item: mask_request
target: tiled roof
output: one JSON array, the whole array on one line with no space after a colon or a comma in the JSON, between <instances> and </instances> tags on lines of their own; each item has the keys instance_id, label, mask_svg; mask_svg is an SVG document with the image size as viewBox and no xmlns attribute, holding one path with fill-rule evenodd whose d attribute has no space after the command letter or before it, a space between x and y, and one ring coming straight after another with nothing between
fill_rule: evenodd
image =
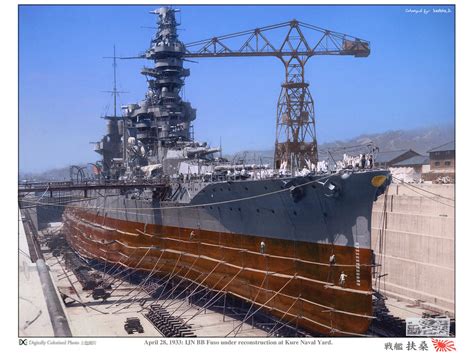
<instances>
[{"instance_id":1,"label":"tiled roof","mask_svg":"<svg viewBox=\"0 0 474 355\"><path fill-rule=\"evenodd\" d=\"M436 147L429 150L428 153L432 152L447 151L454 151L455 149L455 143L456 142L452 141Z\"/></svg>"},{"instance_id":2,"label":"tiled roof","mask_svg":"<svg viewBox=\"0 0 474 355\"><path fill-rule=\"evenodd\" d=\"M403 166L422 165L429 164L429 157L425 156L422 156L418 155L420 156L415 156L405 160L399 162L395 164L392 165L394 166Z\"/></svg>"},{"instance_id":3,"label":"tiled roof","mask_svg":"<svg viewBox=\"0 0 474 355\"><path fill-rule=\"evenodd\" d=\"M376 156L375 162L379 163L386 163L390 162L400 156L410 151L411 150L394 150L396 151L379 152Z\"/></svg>"}]
</instances>

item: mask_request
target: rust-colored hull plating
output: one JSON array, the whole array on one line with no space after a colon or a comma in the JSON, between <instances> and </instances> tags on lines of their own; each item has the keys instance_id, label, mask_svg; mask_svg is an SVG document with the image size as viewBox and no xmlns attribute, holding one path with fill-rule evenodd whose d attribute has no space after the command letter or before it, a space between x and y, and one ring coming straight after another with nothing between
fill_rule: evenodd
<instances>
[{"instance_id":1,"label":"rust-colored hull plating","mask_svg":"<svg viewBox=\"0 0 474 355\"><path fill-rule=\"evenodd\" d=\"M311 333L342 336L349 336L366 333L372 319L371 266L372 256L371 250L332 245L302 242L217 232L145 224L109 218L68 207L64 215L64 226L69 243L79 253L85 257L123 265L129 267L164 275L170 274L182 277L219 291L224 291L246 300L277 317L298 325ZM337 285L342 271L348 276L344 288ZM336 263L330 266L329 259L331 255L336 255ZM259 252L262 240L265 244L264 254Z\"/></svg>"}]
</instances>

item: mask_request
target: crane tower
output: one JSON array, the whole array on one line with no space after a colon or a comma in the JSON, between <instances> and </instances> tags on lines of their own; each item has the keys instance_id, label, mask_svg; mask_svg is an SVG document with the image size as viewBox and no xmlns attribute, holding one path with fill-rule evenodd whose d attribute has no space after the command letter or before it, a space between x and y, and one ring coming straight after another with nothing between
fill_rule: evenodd
<instances>
[{"instance_id":1,"label":"crane tower","mask_svg":"<svg viewBox=\"0 0 474 355\"><path fill-rule=\"evenodd\" d=\"M317 162L317 145L316 136L314 102L309 89L309 84L305 78L305 67L310 57L322 55L346 55L358 57L367 57L370 53L370 42L349 35L328 30L295 20L287 22L211 38L186 44L186 50L185 57L190 58L247 57L271 56L279 58L284 65L285 71L285 80L281 86L281 90L277 106L275 147L274 154L274 164L276 168L293 166L299 168L314 166ZM285 36L278 41L270 40L270 35L274 32L284 30ZM311 31L311 36L303 35L303 29ZM229 42L235 43L232 50ZM236 40L241 43L235 47Z\"/></svg>"}]
</instances>

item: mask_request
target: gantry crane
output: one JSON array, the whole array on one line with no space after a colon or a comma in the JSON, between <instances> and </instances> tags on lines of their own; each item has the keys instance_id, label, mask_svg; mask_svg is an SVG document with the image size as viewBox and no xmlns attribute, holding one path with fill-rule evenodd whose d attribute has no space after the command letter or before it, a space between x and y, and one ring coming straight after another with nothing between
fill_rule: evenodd
<instances>
[{"instance_id":1,"label":"gantry crane","mask_svg":"<svg viewBox=\"0 0 474 355\"><path fill-rule=\"evenodd\" d=\"M285 81L282 85L277 107L276 133L274 157L274 166L279 169L284 163L288 168L310 166L317 163L317 148L315 124L314 102L309 90L309 84L305 79L305 66L309 58L320 55L349 55L357 57L367 57L370 53L370 42L345 34L331 31L295 20L287 22L211 38L186 44L186 58L249 57L255 57L270 56L279 58L285 66ZM281 42L269 39L271 34L284 30L286 34ZM302 28L310 30L317 35L306 38L303 33ZM236 48L231 50L231 44ZM237 40L240 45L235 46Z\"/></svg>"}]
</instances>

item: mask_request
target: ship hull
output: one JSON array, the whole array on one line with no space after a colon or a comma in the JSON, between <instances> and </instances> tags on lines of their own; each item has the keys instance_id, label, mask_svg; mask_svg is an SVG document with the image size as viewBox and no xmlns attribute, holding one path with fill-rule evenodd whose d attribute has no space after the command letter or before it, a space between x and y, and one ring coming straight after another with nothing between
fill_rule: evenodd
<instances>
[{"instance_id":1,"label":"ship hull","mask_svg":"<svg viewBox=\"0 0 474 355\"><path fill-rule=\"evenodd\" d=\"M371 286L372 250L358 242L346 242L358 238L347 235L345 244L329 243L326 239L310 241L295 237L295 231L289 232L286 239L280 232L279 237L239 233L229 231L152 223L145 223L135 220L111 217L77 205L67 207L64 216L65 234L71 246L80 254L85 257L157 274L177 276L220 292L226 292L252 303L255 307L313 333L337 336L349 336L366 333L372 319L372 290ZM370 203L370 212L377 188L372 187L368 197L359 203ZM339 284L341 272L347 276L344 286ZM367 174L363 181L368 182L375 174ZM328 200L342 198L325 195ZM370 214L368 220L366 227L370 229ZM323 234L316 229L314 235ZM340 215L341 225L345 219ZM364 235L364 244L368 241ZM335 259L329 262L332 255ZM315 224L319 217L315 216Z\"/></svg>"},{"instance_id":2,"label":"ship hull","mask_svg":"<svg viewBox=\"0 0 474 355\"><path fill-rule=\"evenodd\" d=\"M370 324L372 311L372 294L369 290L371 277L371 250L361 249L357 252L355 248L304 242L295 242L243 235L234 235L204 231L190 239L191 230L183 228L166 228L166 233L161 232L162 226L147 226L143 224L98 217L86 213L69 211L65 224L68 242L82 256L110 263L118 263L131 268L166 275L172 274L200 283L217 291L224 291L249 301L278 317L294 323L298 320L298 326L316 334L347 335L364 333ZM356 255L359 255L360 286L356 286ZM348 276L345 287L338 286L339 276L342 271ZM332 266L328 261L331 255L336 255L338 263ZM265 254L259 251L262 240L265 244ZM96 222L107 228L97 227ZM142 232L146 228L149 233Z\"/></svg>"}]
</instances>

